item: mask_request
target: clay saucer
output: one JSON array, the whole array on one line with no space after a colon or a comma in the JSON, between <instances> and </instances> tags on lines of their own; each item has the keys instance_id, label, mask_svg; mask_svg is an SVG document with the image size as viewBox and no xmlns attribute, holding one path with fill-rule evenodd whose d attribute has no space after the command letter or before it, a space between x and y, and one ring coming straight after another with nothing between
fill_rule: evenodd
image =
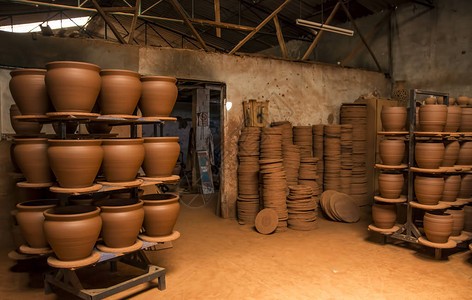
<instances>
[{"instance_id":1,"label":"clay saucer","mask_svg":"<svg viewBox=\"0 0 472 300\"><path fill-rule=\"evenodd\" d=\"M355 204L353 199L349 195L340 193L341 194L335 194L331 199L332 202L334 202L334 214L339 217L340 220L349 223L353 223L359 221L360 217L360 212L358 206Z\"/></svg>"},{"instance_id":2,"label":"clay saucer","mask_svg":"<svg viewBox=\"0 0 472 300\"><path fill-rule=\"evenodd\" d=\"M38 254L48 254L53 252L54 251L50 248L33 248L26 245L21 245L18 249L19 252L23 254L27 254L31 255Z\"/></svg>"},{"instance_id":3,"label":"clay saucer","mask_svg":"<svg viewBox=\"0 0 472 300\"><path fill-rule=\"evenodd\" d=\"M180 236L180 232L174 230L170 235L155 237L148 236L144 234L141 234L137 237L140 239L147 242L153 242L162 243L172 241L178 239Z\"/></svg>"},{"instance_id":4,"label":"clay saucer","mask_svg":"<svg viewBox=\"0 0 472 300\"><path fill-rule=\"evenodd\" d=\"M101 256L99 252L94 250L90 256L83 259L72 261L64 261L60 260L54 256L50 256L47 260L48 265L55 268L62 268L66 269L73 268L78 268L87 266L95 263L99 260Z\"/></svg>"},{"instance_id":5,"label":"clay saucer","mask_svg":"<svg viewBox=\"0 0 472 300\"><path fill-rule=\"evenodd\" d=\"M107 246L103 244L97 244L97 249L103 252L110 253L123 253L132 252L141 249L143 245L143 243L141 240L137 240L133 245L127 247L117 248L112 248Z\"/></svg>"},{"instance_id":6,"label":"clay saucer","mask_svg":"<svg viewBox=\"0 0 472 300\"><path fill-rule=\"evenodd\" d=\"M255 221L255 226L257 231L262 234L269 234L274 232L277 228L279 221L277 212L275 210L268 208L261 210L257 215Z\"/></svg>"},{"instance_id":7,"label":"clay saucer","mask_svg":"<svg viewBox=\"0 0 472 300\"><path fill-rule=\"evenodd\" d=\"M26 188L41 188L50 187L54 185L54 183L53 182L41 183L30 183L26 181L22 182L17 182L17 184L15 184L19 187Z\"/></svg>"}]
</instances>

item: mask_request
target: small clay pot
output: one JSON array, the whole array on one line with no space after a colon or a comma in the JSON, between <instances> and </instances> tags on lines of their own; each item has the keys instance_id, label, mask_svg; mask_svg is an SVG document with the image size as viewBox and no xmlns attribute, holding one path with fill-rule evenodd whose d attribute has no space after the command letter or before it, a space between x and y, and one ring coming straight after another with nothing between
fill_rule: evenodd
<instances>
[{"instance_id":1,"label":"small clay pot","mask_svg":"<svg viewBox=\"0 0 472 300\"><path fill-rule=\"evenodd\" d=\"M144 76L141 78L142 88L141 98L139 102L139 107L142 113L143 117L168 117L172 111L178 94L178 90L176 85L177 79L173 77L159 76Z\"/></svg>"},{"instance_id":2,"label":"small clay pot","mask_svg":"<svg viewBox=\"0 0 472 300\"><path fill-rule=\"evenodd\" d=\"M45 81L46 70L42 69L20 69L9 72L12 77L9 83L10 92L22 115L42 115L53 110L47 92Z\"/></svg>"},{"instance_id":3,"label":"small clay pot","mask_svg":"<svg viewBox=\"0 0 472 300\"><path fill-rule=\"evenodd\" d=\"M404 184L404 178L402 174L397 174L381 173L378 179L380 195L385 198L394 199L399 198Z\"/></svg>"},{"instance_id":4,"label":"small clay pot","mask_svg":"<svg viewBox=\"0 0 472 300\"><path fill-rule=\"evenodd\" d=\"M431 142L417 142L415 146L415 159L417 163L420 168L433 169L438 169L442 162L444 156L444 152L445 148L442 142L437 143L435 142L429 143Z\"/></svg>"},{"instance_id":5,"label":"small clay pot","mask_svg":"<svg viewBox=\"0 0 472 300\"><path fill-rule=\"evenodd\" d=\"M145 230L145 234L153 237L170 235L172 232L178 217L180 209L179 196L171 193L167 193L165 194L153 194L141 196L141 199L144 203L144 211L145 213L143 226Z\"/></svg>"},{"instance_id":6,"label":"small clay pot","mask_svg":"<svg viewBox=\"0 0 472 300\"><path fill-rule=\"evenodd\" d=\"M452 207L444 212L450 214L453 218L453 223L451 236L457 236L461 235L462 231L464 228L464 222L465 214L463 209L458 207Z\"/></svg>"},{"instance_id":7,"label":"small clay pot","mask_svg":"<svg viewBox=\"0 0 472 300\"><path fill-rule=\"evenodd\" d=\"M428 240L434 243L446 243L448 240L452 232L453 222L453 217L449 214L445 214L438 212L427 212L424 216L423 222L424 228L425 233Z\"/></svg>"},{"instance_id":8,"label":"small clay pot","mask_svg":"<svg viewBox=\"0 0 472 300\"><path fill-rule=\"evenodd\" d=\"M46 210L55 207L58 203L58 199L43 199L39 200L33 200L20 203L16 205L18 211L16 218L22 234L29 246L33 248L44 248L48 247L48 243L44 234L43 227L44 218L43 213Z\"/></svg>"},{"instance_id":9,"label":"small clay pot","mask_svg":"<svg viewBox=\"0 0 472 300\"><path fill-rule=\"evenodd\" d=\"M459 131L462 132L472 132L472 107L462 107L461 125L460 126Z\"/></svg>"},{"instance_id":10,"label":"small clay pot","mask_svg":"<svg viewBox=\"0 0 472 300\"><path fill-rule=\"evenodd\" d=\"M100 208L93 206L66 206L64 207L57 207L49 209L44 212L45 219L44 224L44 230L46 238L58 259L65 261L71 261L83 259L89 257L92 253L93 248L100 233L102 225L102 220L99 215Z\"/></svg>"},{"instance_id":11,"label":"small clay pot","mask_svg":"<svg viewBox=\"0 0 472 300\"><path fill-rule=\"evenodd\" d=\"M436 104L437 102L437 98L435 97L427 97L424 102L426 102L424 103L429 105L433 104Z\"/></svg>"},{"instance_id":12,"label":"small clay pot","mask_svg":"<svg viewBox=\"0 0 472 300\"><path fill-rule=\"evenodd\" d=\"M446 124L444 130L446 132L456 132L459 128L461 123L462 115L462 108L459 106L448 106L447 109L447 113Z\"/></svg>"},{"instance_id":13,"label":"small clay pot","mask_svg":"<svg viewBox=\"0 0 472 300\"><path fill-rule=\"evenodd\" d=\"M21 121L14 118L16 116L21 116L21 113L17 106L18 105L11 105L10 108L10 119L11 125L16 134L23 135L35 135L39 134L41 130L43 125L37 122L31 122Z\"/></svg>"},{"instance_id":14,"label":"small clay pot","mask_svg":"<svg viewBox=\"0 0 472 300\"><path fill-rule=\"evenodd\" d=\"M422 176L416 175L414 182L414 187L415 193L417 200L420 204L431 205L436 205L442 197L444 189L444 178L440 177L432 177Z\"/></svg>"},{"instance_id":15,"label":"small clay pot","mask_svg":"<svg viewBox=\"0 0 472 300\"><path fill-rule=\"evenodd\" d=\"M395 224L396 218L396 206L395 204L383 203L375 203L372 207L372 216L374 223L376 227L384 229L388 229L392 228Z\"/></svg>"},{"instance_id":16,"label":"small clay pot","mask_svg":"<svg viewBox=\"0 0 472 300\"><path fill-rule=\"evenodd\" d=\"M419 110L419 120L422 130L428 132L442 132L446 124L447 112L447 106L443 105L422 105Z\"/></svg>"},{"instance_id":17,"label":"small clay pot","mask_svg":"<svg viewBox=\"0 0 472 300\"><path fill-rule=\"evenodd\" d=\"M137 105L141 95L141 86L140 75L139 73L127 70L119 70L109 69L100 71L101 79L101 88L99 100L98 100L102 114L107 115L113 114L120 115L132 115Z\"/></svg>"},{"instance_id":18,"label":"small clay pot","mask_svg":"<svg viewBox=\"0 0 472 300\"><path fill-rule=\"evenodd\" d=\"M469 98L466 96L459 96L455 98L457 103L458 103L458 105L462 106L466 106L468 104Z\"/></svg>"},{"instance_id":19,"label":"small clay pot","mask_svg":"<svg viewBox=\"0 0 472 300\"><path fill-rule=\"evenodd\" d=\"M463 142L460 148L457 161L457 165L472 165L472 142L468 141L470 142Z\"/></svg>"},{"instance_id":20,"label":"small clay pot","mask_svg":"<svg viewBox=\"0 0 472 300\"><path fill-rule=\"evenodd\" d=\"M447 202L452 202L456 201L457 198L460 190L461 182L461 176L459 175L452 175L448 176L445 176L444 181L444 188L442 198L441 200Z\"/></svg>"},{"instance_id":21,"label":"small clay pot","mask_svg":"<svg viewBox=\"0 0 472 300\"><path fill-rule=\"evenodd\" d=\"M52 176L47 155L48 143L47 139L43 138L27 138L23 139L14 139L15 145L14 150L15 161L29 183L47 183L52 182Z\"/></svg>"},{"instance_id":22,"label":"small clay pot","mask_svg":"<svg viewBox=\"0 0 472 300\"><path fill-rule=\"evenodd\" d=\"M456 163L459 153L460 149L460 145L458 141L453 141L446 144L443 159L441 165L443 167L453 167Z\"/></svg>"},{"instance_id":23,"label":"small clay pot","mask_svg":"<svg viewBox=\"0 0 472 300\"><path fill-rule=\"evenodd\" d=\"M407 112L406 107L393 107L383 106L382 108L381 115L382 125L385 131L400 131L404 128L407 117Z\"/></svg>"},{"instance_id":24,"label":"small clay pot","mask_svg":"<svg viewBox=\"0 0 472 300\"><path fill-rule=\"evenodd\" d=\"M120 182L131 181L135 179L138 172L144 159L144 152L143 139L104 139L102 143L103 154L104 152L102 167L106 180L110 182Z\"/></svg>"},{"instance_id":25,"label":"small clay pot","mask_svg":"<svg viewBox=\"0 0 472 300\"><path fill-rule=\"evenodd\" d=\"M458 198L470 198L472 195L472 174L467 174L462 176L461 185Z\"/></svg>"},{"instance_id":26,"label":"small clay pot","mask_svg":"<svg viewBox=\"0 0 472 300\"><path fill-rule=\"evenodd\" d=\"M101 83L101 78L99 73L100 67L96 65L82 62L64 61L46 63L47 72L45 78L48 93L53 105L57 112L81 112L90 113L94 106L100 91Z\"/></svg>"},{"instance_id":27,"label":"small clay pot","mask_svg":"<svg viewBox=\"0 0 472 300\"><path fill-rule=\"evenodd\" d=\"M380 142L379 148L380 152L380 157L383 164L388 165L400 165L403 159L405 151L405 144L403 140L389 139L385 139Z\"/></svg>"},{"instance_id":28,"label":"small clay pot","mask_svg":"<svg viewBox=\"0 0 472 300\"><path fill-rule=\"evenodd\" d=\"M145 157L142 166L147 177L167 177L171 175L180 153L180 146L178 142L179 137L148 137L144 139Z\"/></svg>"},{"instance_id":29,"label":"small clay pot","mask_svg":"<svg viewBox=\"0 0 472 300\"><path fill-rule=\"evenodd\" d=\"M109 199L107 200L96 201L96 205L100 207L101 211L100 215L103 223L101 235L106 246L113 248L118 248L129 247L135 243L143 222L144 218L143 202L136 199Z\"/></svg>"},{"instance_id":30,"label":"small clay pot","mask_svg":"<svg viewBox=\"0 0 472 300\"><path fill-rule=\"evenodd\" d=\"M101 122L90 122L85 124L88 132L91 134L109 134L111 131L113 127L108 125L107 123Z\"/></svg>"}]
</instances>

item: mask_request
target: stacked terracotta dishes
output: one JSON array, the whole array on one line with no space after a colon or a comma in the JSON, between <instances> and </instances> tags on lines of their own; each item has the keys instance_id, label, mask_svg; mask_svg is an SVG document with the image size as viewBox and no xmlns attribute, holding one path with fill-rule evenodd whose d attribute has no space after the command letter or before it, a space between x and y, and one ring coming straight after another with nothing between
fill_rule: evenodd
<instances>
[{"instance_id":1,"label":"stacked terracotta dishes","mask_svg":"<svg viewBox=\"0 0 472 300\"><path fill-rule=\"evenodd\" d=\"M313 126L294 126L293 129L293 135L294 144L300 146L300 151L301 157L312 157L313 146L312 127Z\"/></svg>"},{"instance_id":2,"label":"stacked terracotta dishes","mask_svg":"<svg viewBox=\"0 0 472 300\"><path fill-rule=\"evenodd\" d=\"M263 128L262 131L260 145L260 159L282 159L282 128L278 127L271 127L269 128Z\"/></svg>"},{"instance_id":3,"label":"stacked terracotta dishes","mask_svg":"<svg viewBox=\"0 0 472 300\"><path fill-rule=\"evenodd\" d=\"M293 145L293 131L291 122L287 121L277 121L271 123L271 127L280 127L282 130L282 144L283 146L288 145Z\"/></svg>"},{"instance_id":4,"label":"stacked terracotta dishes","mask_svg":"<svg viewBox=\"0 0 472 300\"><path fill-rule=\"evenodd\" d=\"M323 191L323 184L324 162L324 126L326 125L320 124L316 125L313 125L312 129L313 135L313 149L314 157L318 158L317 166L317 170L318 176L317 182L320 190Z\"/></svg>"},{"instance_id":5,"label":"stacked terracotta dishes","mask_svg":"<svg viewBox=\"0 0 472 300\"><path fill-rule=\"evenodd\" d=\"M298 185L298 178L300 163L300 150L299 146L293 144L293 132L291 123L287 121L281 121L279 122L274 122L270 125L273 127L277 127L282 129L282 148L284 169L286 173L287 185Z\"/></svg>"},{"instance_id":6,"label":"stacked terracotta dishes","mask_svg":"<svg viewBox=\"0 0 472 300\"><path fill-rule=\"evenodd\" d=\"M242 129L239 141L239 150L238 155L239 159L238 176L238 196L237 200L238 220L240 224L247 224L252 225L259 210L260 205L259 200L259 148L261 129L260 127L246 127Z\"/></svg>"},{"instance_id":7,"label":"stacked terracotta dishes","mask_svg":"<svg viewBox=\"0 0 472 300\"><path fill-rule=\"evenodd\" d=\"M318 177L317 172L317 164L318 158L312 157L308 157L304 158L300 158L300 167L299 171L298 184L300 185L304 185L309 186L312 190L312 192L314 192L318 193L318 185L316 181Z\"/></svg>"},{"instance_id":8,"label":"stacked terracotta dishes","mask_svg":"<svg viewBox=\"0 0 472 300\"><path fill-rule=\"evenodd\" d=\"M351 223L359 221L360 217L360 211L353 198L349 195L332 190L326 190L321 196L320 203L324 213L333 221L337 221Z\"/></svg>"},{"instance_id":9,"label":"stacked terracotta dishes","mask_svg":"<svg viewBox=\"0 0 472 300\"><path fill-rule=\"evenodd\" d=\"M287 202L288 216L288 227L295 230L312 230L316 228L317 214L317 202L313 198L312 188L304 185L296 185L294 186L289 186L289 194L286 201Z\"/></svg>"},{"instance_id":10,"label":"stacked terracotta dishes","mask_svg":"<svg viewBox=\"0 0 472 300\"><path fill-rule=\"evenodd\" d=\"M352 149L353 145L352 138L352 125L348 124L344 124L346 125L341 125L341 160L340 183L340 192L348 194L352 193L351 192L351 182L353 162L352 159Z\"/></svg>"},{"instance_id":11,"label":"stacked terracotta dishes","mask_svg":"<svg viewBox=\"0 0 472 300\"><path fill-rule=\"evenodd\" d=\"M324 190L340 190L340 185L341 157L341 125L326 125L324 128L325 137L324 135Z\"/></svg>"}]
</instances>

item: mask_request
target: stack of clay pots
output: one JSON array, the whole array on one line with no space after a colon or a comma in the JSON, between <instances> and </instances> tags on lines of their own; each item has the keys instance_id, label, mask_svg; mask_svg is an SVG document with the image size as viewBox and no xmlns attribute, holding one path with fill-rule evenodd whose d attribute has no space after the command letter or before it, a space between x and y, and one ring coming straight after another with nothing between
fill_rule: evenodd
<instances>
[{"instance_id":1,"label":"stack of clay pots","mask_svg":"<svg viewBox=\"0 0 472 300\"><path fill-rule=\"evenodd\" d=\"M447 243L449 238L452 234L454 221L452 215L448 213L445 213L434 211L430 212L426 212L424 216L423 221L424 231L428 240L434 243Z\"/></svg>"},{"instance_id":2,"label":"stack of clay pots","mask_svg":"<svg viewBox=\"0 0 472 300\"><path fill-rule=\"evenodd\" d=\"M293 132L291 123L287 121L281 121L279 122L274 122L270 125L273 127L277 127L282 129L282 148L284 169L286 173L287 185L298 185L298 177L300 162L300 147L293 144Z\"/></svg>"},{"instance_id":3,"label":"stack of clay pots","mask_svg":"<svg viewBox=\"0 0 472 300\"><path fill-rule=\"evenodd\" d=\"M263 204L264 208L269 208L273 209L277 212L278 222L277 231L284 231L287 227L288 211L287 213L286 199L287 189L285 172L283 168L283 159L262 159L259 161L260 165L260 171L263 183L262 194Z\"/></svg>"},{"instance_id":4,"label":"stack of clay pots","mask_svg":"<svg viewBox=\"0 0 472 300\"><path fill-rule=\"evenodd\" d=\"M318 178L317 180L318 186L321 192L323 191L324 166L324 124L319 124L317 125L313 125L312 129L313 135L313 151L314 157L318 158L317 167Z\"/></svg>"},{"instance_id":5,"label":"stack of clay pots","mask_svg":"<svg viewBox=\"0 0 472 300\"><path fill-rule=\"evenodd\" d=\"M392 228L395 224L396 218L396 205L394 204L379 202L375 202L372 207L372 216L374 224L377 228L384 229L388 229Z\"/></svg>"},{"instance_id":6,"label":"stack of clay pots","mask_svg":"<svg viewBox=\"0 0 472 300\"><path fill-rule=\"evenodd\" d=\"M239 141L239 150L238 155L239 159L238 176L238 196L237 200L238 220L240 224L247 224L252 225L259 210L259 148L261 129L260 127L246 127L242 129Z\"/></svg>"},{"instance_id":7,"label":"stack of clay pots","mask_svg":"<svg viewBox=\"0 0 472 300\"><path fill-rule=\"evenodd\" d=\"M295 230L312 230L316 228L317 212L317 202L313 198L313 194L311 188L307 186L303 185L296 185L294 186L289 186L289 194L286 201L287 205L288 213L288 227Z\"/></svg>"},{"instance_id":8,"label":"stack of clay pots","mask_svg":"<svg viewBox=\"0 0 472 300\"><path fill-rule=\"evenodd\" d=\"M352 149L353 145L352 138L352 125L348 124L344 125L341 125L341 160L340 183L340 192L347 194L351 194L351 182L353 162L352 159Z\"/></svg>"},{"instance_id":9,"label":"stack of clay pots","mask_svg":"<svg viewBox=\"0 0 472 300\"><path fill-rule=\"evenodd\" d=\"M311 188L313 193L317 194L319 193L318 189L318 185L316 181L317 177L317 164L318 158L312 157L306 157L300 159L300 164L298 180L298 185L305 185Z\"/></svg>"},{"instance_id":10,"label":"stack of clay pots","mask_svg":"<svg viewBox=\"0 0 472 300\"><path fill-rule=\"evenodd\" d=\"M340 191L340 184L341 160L341 125L326 125L324 128L324 182L324 190L333 190Z\"/></svg>"},{"instance_id":11,"label":"stack of clay pots","mask_svg":"<svg viewBox=\"0 0 472 300\"><path fill-rule=\"evenodd\" d=\"M312 127L313 126L294 126L293 129L293 138L294 144L299 146L300 148L300 154L302 158L305 157L312 157L313 146Z\"/></svg>"}]
</instances>

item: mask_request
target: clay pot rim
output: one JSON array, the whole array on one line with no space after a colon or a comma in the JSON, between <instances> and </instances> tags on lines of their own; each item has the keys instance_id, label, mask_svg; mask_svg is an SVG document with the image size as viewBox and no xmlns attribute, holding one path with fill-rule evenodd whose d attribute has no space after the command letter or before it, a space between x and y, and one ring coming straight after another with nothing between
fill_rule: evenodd
<instances>
[{"instance_id":1,"label":"clay pot rim","mask_svg":"<svg viewBox=\"0 0 472 300\"><path fill-rule=\"evenodd\" d=\"M93 71L100 72L101 68L97 65L89 63L84 62L72 61L55 61L53 62L47 63L46 66L47 70L53 69L56 68L73 68L88 69Z\"/></svg>"},{"instance_id":2,"label":"clay pot rim","mask_svg":"<svg viewBox=\"0 0 472 300\"><path fill-rule=\"evenodd\" d=\"M144 205L159 205L172 203L180 201L179 200L179 195L172 193L165 193L161 194L150 194L141 196L140 198L144 203ZM152 199L154 198L163 197L161 196L168 197L167 199Z\"/></svg>"},{"instance_id":3,"label":"clay pot rim","mask_svg":"<svg viewBox=\"0 0 472 300\"><path fill-rule=\"evenodd\" d=\"M429 215L429 216L434 217L438 217L442 216L447 217L452 217L452 215L449 215L451 214L435 211L425 212L425 217Z\"/></svg>"},{"instance_id":4,"label":"clay pot rim","mask_svg":"<svg viewBox=\"0 0 472 300\"><path fill-rule=\"evenodd\" d=\"M420 107L420 111L423 110L431 109L434 110L442 110L446 111L448 106L447 106L443 104L426 104L421 106Z\"/></svg>"},{"instance_id":5,"label":"clay pot rim","mask_svg":"<svg viewBox=\"0 0 472 300\"><path fill-rule=\"evenodd\" d=\"M144 142L144 138L134 139L125 138L121 139L117 138L119 139L102 139L102 145L124 145L139 144L143 144Z\"/></svg>"},{"instance_id":6,"label":"clay pot rim","mask_svg":"<svg viewBox=\"0 0 472 300\"><path fill-rule=\"evenodd\" d=\"M88 146L86 145L95 146L99 146L103 143L101 139L77 139L73 140L65 139L67 140L55 139L48 139L48 142L50 146L72 146L79 145Z\"/></svg>"},{"instance_id":7,"label":"clay pot rim","mask_svg":"<svg viewBox=\"0 0 472 300\"><path fill-rule=\"evenodd\" d=\"M59 207L57 206L49 209L43 212L43 214L46 220L61 221L70 221L81 220L91 218L98 216L101 211L99 207L92 206L78 205L73 205L71 206L65 206ZM74 212L74 209L78 210L78 212Z\"/></svg>"},{"instance_id":8,"label":"clay pot rim","mask_svg":"<svg viewBox=\"0 0 472 300\"><path fill-rule=\"evenodd\" d=\"M136 210L141 209L145 203L141 200L133 198L131 199L109 198L111 199L106 199L98 201L94 203L95 206L100 207L102 213L103 212L118 212ZM118 203L123 201L123 204ZM112 204L115 202L117 204Z\"/></svg>"},{"instance_id":9,"label":"clay pot rim","mask_svg":"<svg viewBox=\"0 0 472 300\"><path fill-rule=\"evenodd\" d=\"M168 76L147 75L146 75L142 75L141 77L141 81L167 81L175 83L177 82L177 78Z\"/></svg>"},{"instance_id":10,"label":"clay pot rim","mask_svg":"<svg viewBox=\"0 0 472 300\"><path fill-rule=\"evenodd\" d=\"M141 77L141 74L135 71L120 69L102 69L100 72L100 76L115 75L122 75L135 77L138 79L142 78Z\"/></svg>"},{"instance_id":11,"label":"clay pot rim","mask_svg":"<svg viewBox=\"0 0 472 300\"><path fill-rule=\"evenodd\" d=\"M15 138L14 141L15 144L36 144L39 142L45 143L45 145L48 141L48 139L46 138Z\"/></svg>"},{"instance_id":12,"label":"clay pot rim","mask_svg":"<svg viewBox=\"0 0 472 300\"><path fill-rule=\"evenodd\" d=\"M400 111L400 113L406 112L404 113L408 112L407 111L406 107L400 106L383 106L382 109L382 113L385 109L385 111L389 110L394 111Z\"/></svg>"},{"instance_id":13,"label":"clay pot rim","mask_svg":"<svg viewBox=\"0 0 472 300\"><path fill-rule=\"evenodd\" d=\"M16 206L18 210L27 211L43 211L47 209L52 208L58 205L60 200L51 198L52 199L42 199L30 200L19 203ZM39 205L34 205L34 204L38 204ZM49 204L46 203L51 203Z\"/></svg>"},{"instance_id":14,"label":"clay pot rim","mask_svg":"<svg viewBox=\"0 0 472 300\"><path fill-rule=\"evenodd\" d=\"M45 75L47 71L46 69L40 69L33 68L29 69L17 69L10 72L11 77L13 77L19 75Z\"/></svg>"},{"instance_id":15,"label":"clay pot rim","mask_svg":"<svg viewBox=\"0 0 472 300\"><path fill-rule=\"evenodd\" d=\"M144 143L169 142L178 142L179 138L180 137L144 137Z\"/></svg>"}]
</instances>

